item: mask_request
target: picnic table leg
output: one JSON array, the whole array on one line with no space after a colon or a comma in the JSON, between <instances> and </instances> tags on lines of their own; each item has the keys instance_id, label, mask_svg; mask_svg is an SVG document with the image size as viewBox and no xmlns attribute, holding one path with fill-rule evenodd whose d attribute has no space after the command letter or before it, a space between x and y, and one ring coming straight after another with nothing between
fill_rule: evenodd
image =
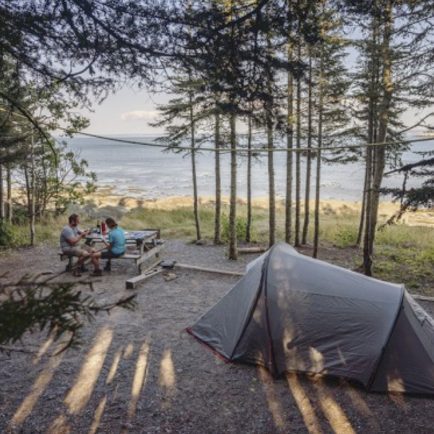
<instances>
[{"instance_id":1,"label":"picnic table leg","mask_svg":"<svg viewBox=\"0 0 434 434\"><path fill-rule=\"evenodd\" d=\"M65 268L65 272L69 272L72 271L73 267L73 260L74 256L72 255L64 255L67 257L68 261L68 262Z\"/></svg>"},{"instance_id":2,"label":"picnic table leg","mask_svg":"<svg viewBox=\"0 0 434 434\"><path fill-rule=\"evenodd\" d=\"M141 254L140 258L138 258L136 262L138 267L139 274L141 273L141 269L143 264L149 264L151 259L154 263L158 263L160 260L160 253L163 247L163 245L159 245L148 251Z\"/></svg>"}]
</instances>

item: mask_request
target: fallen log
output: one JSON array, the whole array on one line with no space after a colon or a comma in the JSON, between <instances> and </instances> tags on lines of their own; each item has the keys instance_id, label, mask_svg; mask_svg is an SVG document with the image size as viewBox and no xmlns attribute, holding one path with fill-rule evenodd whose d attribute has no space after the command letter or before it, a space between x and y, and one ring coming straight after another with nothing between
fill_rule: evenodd
<instances>
[{"instance_id":1,"label":"fallen log","mask_svg":"<svg viewBox=\"0 0 434 434\"><path fill-rule=\"evenodd\" d=\"M162 272L164 268L157 266L153 265L155 266L149 268L143 272L143 273L131 278L127 280L126 281L126 289L135 289L137 285L137 284L141 282Z\"/></svg>"},{"instance_id":2,"label":"fallen log","mask_svg":"<svg viewBox=\"0 0 434 434\"><path fill-rule=\"evenodd\" d=\"M174 265L175 269L176 267L184 269L189 269L189 270L206 272L236 276L244 276L244 272L237 272L233 271L225 270L210 268L203 267L191 265L178 263L175 263Z\"/></svg>"},{"instance_id":3,"label":"fallen log","mask_svg":"<svg viewBox=\"0 0 434 434\"><path fill-rule=\"evenodd\" d=\"M415 294L411 294L413 298L419 300L423 301L434 302L434 297L424 296Z\"/></svg>"},{"instance_id":4,"label":"fallen log","mask_svg":"<svg viewBox=\"0 0 434 434\"><path fill-rule=\"evenodd\" d=\"M240 247L236 250L238 250L238 253L244 254L248 254L261 253L266 252L268 249L265 247L257 246L255 247Z\"/></svg>"}]
</instances>

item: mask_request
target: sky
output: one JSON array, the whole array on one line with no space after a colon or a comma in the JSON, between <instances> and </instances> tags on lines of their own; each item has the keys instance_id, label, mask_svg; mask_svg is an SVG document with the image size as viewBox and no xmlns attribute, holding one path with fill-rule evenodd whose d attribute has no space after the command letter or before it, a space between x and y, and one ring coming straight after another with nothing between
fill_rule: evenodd
<instances>
[{"instance_id":1,"label":"sky","mask_svg":"<svg viewBox=\"0 0 434 434\"><path fill-rule=\"evenodd\" d=\"M84 131L88 133L110 135L127 135L160 134L164 132L164 127L157 128L149 126L148 122L156 121L158 114L157 105L166 103L170 97L166 94L162 93L153 95L144 89L140 89L126 86L120 89L114 94L110 95L99 105L95 105L92 112L84 109L79 113L88 118L90 122L90 126Z\"/></svg>"},{"instance_id":2,"label":"sky","mask_svg":"<svg viewBox=\"0 0 434 434\"><path fill-rule=\"evenodd\" d=\"M117 91L115 94L110 95L99 105L95 105L92 112L88 110L82 110L80 113L89 119L91 125L84 131L90 133L104 135L130 135L135 136L148 134L155 135L159 135L164 133L164 127L152 127L148 123L156 120L158 116L157 105L167 103L170 97L166 93L152 94L144 89L125 86ZM405 114L404 119L408 125L415 123L418 117L415 112Z\"/></svg>"}]
</instances>

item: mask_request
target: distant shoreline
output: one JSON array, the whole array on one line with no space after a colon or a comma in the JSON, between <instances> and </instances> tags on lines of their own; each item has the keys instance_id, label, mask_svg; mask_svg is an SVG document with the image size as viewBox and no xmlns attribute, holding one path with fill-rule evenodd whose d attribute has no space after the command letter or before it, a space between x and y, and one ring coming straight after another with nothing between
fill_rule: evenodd
<instances>
[{"instance_id":1,"label":"distant shoreline","mask_svg":"<svg viewBox=\"0 0 434 434\"><path fill-rule=\"evenodd\" d=\"M140 198L116 193L115 189L111 187L101 187L93 194L86 197L86 201L93 201L97 207L118 207L129 210L139 207L146 208L152 208L162 210L173 210L181 208L191 208L193 205L193 196L172 196L156 198ZM324 213L331 212L337 215L352 213L359 214L361 207L361 201L351 201L328 199L320 201L320 212ZM434 209L406 213L401 222L409 225L434 226ZM399 205L388 201L381 201L379 208L379 214L383 217L390 217L399 209ZM268 197L252 198L253 207L263 209L268 209ZM216 202L213 196L199 196L199 205L210 207ZM285 203L283 199L276 199L276 208L279 212L284 209ZM237 203L242 206L246 206L247 202L244 198L238 198ZM229 197L225 196L221 198L223 205L229 205ZM310 206L311 212L315 208L312 200Z\"/></svg>"}]
</instances>

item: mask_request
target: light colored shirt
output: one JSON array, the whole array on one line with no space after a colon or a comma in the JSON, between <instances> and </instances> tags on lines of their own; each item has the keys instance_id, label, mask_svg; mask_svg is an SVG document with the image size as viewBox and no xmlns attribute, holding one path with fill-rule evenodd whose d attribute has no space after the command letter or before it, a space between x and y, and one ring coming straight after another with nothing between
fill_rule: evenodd
<instances>
[{"instance_id":1,"label":"light colored shirt","mask_svg":"<svg viewBox=\"0 0 434 434\"><path fill-rule=\"evenodd\" d=\"M71 247L71 244L67 241L73 238L75 238L82 232L78 227L74 227L74 228L69 225L66 225L62 230L60 236L60 246L61 250L67 249Z\"/></svg>"},{"instance_id":2,"label":"light colored shirt","mask_svg":"<svg viewBox=\"0 0 434 434\"><path fill-rule=\"evenodd\" d=\"M110 251L114 254L119 255L124 253L125 251L125 236L124 231L118 226L111 230L110 229L108 240L111 246Z\"/></svg>"}]
</instances>

